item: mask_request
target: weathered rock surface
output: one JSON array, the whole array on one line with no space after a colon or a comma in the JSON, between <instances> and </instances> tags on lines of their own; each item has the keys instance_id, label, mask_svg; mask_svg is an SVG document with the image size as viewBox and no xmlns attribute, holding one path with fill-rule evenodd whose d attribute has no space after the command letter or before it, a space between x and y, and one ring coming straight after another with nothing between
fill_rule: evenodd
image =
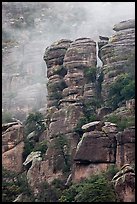
<instances>
[{"instance_id":1,"label":"weathered rock surface","mask_svg":"<svg viewBox=\"0 0 137 204\"><path fill-rule=\"evenodd\" d=\"M46 133L48 140L48 148L45 155L43 157L43 161L39 162L39 161L32 162L32 164L28 171L27 175L28 179L30 185L36 189L39 184L44 180L50 182L56 178L63 178L63 172L67 170L69 172L73 162L74 156L75 158L76 147L79 141L79 135L75 131L80 118L84 116L83 109L83 99L92 94L94 97L94 93L88 93L89 91L92 92L92 88L94 85L87 84L87 86L84 85L87 83L85 74L83 69L97 66L96 65L96 43L89 38L82 38L76 40L73 42L69 40L61 40L53 44L47 48L44 55L44 59L46 63L48 69L47 74L49 79L48 84L48 102L46 120L47 128Z\"/></svg>"},{"instance_id":2,"label":"weathered rock surface","mask_svg":"<svg viewBox=\"0 0 137 204\"><path fill-rule=\"evenodd\" d=\"M18 173L21 173L23 169L23 161L22 156L24 148L24 142L20 142L20 143L16 145L16 146L11 149L8 149L10 150L4 152L2 155L2 163L3 167L7 169L7 170L11 170Z\"/></svg>"},{"instance_id":3,"label":"weathered rock surface","mask_svg":"<svg viewBox=\"0 0 137 204\"><path fill-rule=\"evenodd\" d=\"M83 163L115 163L115 157L116 145L116 141L114 137L114 135L108 137L108 136L101 131L90 131L92 132L88 132L84 133L82 138L77 147L76 154L74 159L76 162Z\"/></svg>"},{"instance_id":4,"label":"weathered rock surface","mask_svg":"<svg viewBox=\"0 0 137 204\"><path fill-rule=\"evenodd\" d=\"M41 155L41 151L35 151L37 152L32 152L28 155L26 159L23 163L24 167L25 166L31 162L33 162L34 160L34 162L38 160L39 161L41 161L42 160Z\"/></svg>"},{"instance_id":5,"label":"weathered rock surface","mask_svg":"<svg viewBox=\"0 0 137 204\"><path fill-rule=\"evenodd\" d=\"M102 128L102 131L106 133L117 133L118 132L117 127L118 126L114 123L109 122L105 122L105 124Z\"/></svg>"},{"instance_id":6,"label":"weathered rock surface","mask_svg":"<svg viewBox=\"0 0 137 204\"><path fill-rule=\"evenodd\" d=\"M101 130L101 128L103 125L104 124L100 121L93 121L95 122L91 122L82 126L82 130L86 132L88 132L92 131L96 129L97 130Z\"/></svg>"},{"instance_id":7,"label":"weathered rock surface","mask_svg":"<svg viewBox=\"0 0 137 204\"><path fill-rule=\"evenodd\" d=\"M32 163L31 167L30 168L27 173L27 178L28 182L31 187L31 188L34 192L35 195L37 195L39 191L39 187L42 182L47 181L49 183L50 183L55 179L62 179L62 171L57 171L59 172L54 173L52 167L51 169L51 165L49 165L49 161L48 160L44 161L46 160L42 161L35 161L35 163ZM52 160L51 161L52 163Z\"/></svg>"},{"instance_id":8,"label":"weathered rock surface","mask_svg":"<svg viewBox=\"0 0 137 204\"><path fill-rule=\"evenodd\" d=\"M125 164L120 170L113 178L112 181L114 184L115 189L118 196L120 202L135 202L135 173L133 169L129 164Z\"/></svg>"},{"instance_id":9,"label":"weathered rock surface","mask_svg":"<svg viewBox=\"0 0 137 204\"><path fill-rule=\"evenodd\" d=\"M67 108L63 108L57 111L52 115L52 119L50 124L49 126L49 130L48 135L49 133L50 138L52 138L60 134L64 134L65 135L67 133L74 132L74 130L76 127L79 120L79 118L83 116L82 107L80 106L75 106L75 104L71 104L73 105L69 105Z\"/></svg>"},{"instance_id":10,"label":"weathered rock surface","mask_svg":"<svg viewBox=\"0 0 137 204\"><path fill-rule=\"evenodd\" d=\"M105 101L107 100L108 93L110 85L116 78L118 75L122 73L127 71L127 65L130 60L130 58L134 55L135 51L135 21L131 19L131 20L121 22L113 27L116 32L116 34L111 37L108 42L104 46L100 46L99 44L100 49L99 50L99 56L101 59L103 63L103 66L104 80L102 84L102 95Z\"/></svg>"},{"instance_id":11,"label":"weathered rock surface","mask_svg":"<svg viewBox=\"0 0 137 204\"><path fill-rule=\"evenodd\" d=\"M9 170L11 170L20 173L22 170L22 161L23 163L22 156L24 148L24 141L23 143L24 137L24 130L23 126L19 123L18 122L14 122L12 123L7 123L2 125L2 162L3 167Z\"/></svg>"},{"instance_id":12,"label":"weathered rock surface","mask_svg":"<svg viewBox=\"0 0 137 204\"><path fill-rule=\"evenodd\" d=\"M118 167L126 163L134 163L134 151L132 150L134 145L134 130L130 129L118 133L117 125L106 120L105 119L106 114L111 115L112 110L108 107L103 107L104 103L97 111L98 120L86 123L82 126L83 136L79 135L76 131L77 126L82 118L86 117L86 113L92 117L92 114L96 113L96 99L99 99L99 92L97 96L97 75L98 74L96 67L96 43L89 38L79 38L74 41L66 40L61 40L53 44L46 49L44 57L48 69L47 73L49 78L48 85L48 102L46 120L47 129L44 135L48 141L48 148L46 152L42 157L42 161L32 161L32 164L27 173L27 176L30 186L34 189L35 193L38 193L39 184L45 181L52 182L55 178L64 179L67 181L68 176L71 174L72 183L88 177L96 173L106 169L112 164L117 164ZM121 31L117 31L116 35L111 37L111 38L100 36L99 53L100 57L103 62L103 67L104 79L102 89L103 96L106 101L108 90L110 85L118 74L122 73L125 68L123 65L127 60L127 55L134 50L134 28L127 28L124 24ZM126 115L129 110L129 115L134 114L134 102L130 101L126 103L127 110L121 113ZM121 24L120 27L115 29L121 29ZM95 105L92 104L93 100Z\"/></svg>"},{"instance_id":13,"label":"weathered rock surface","mask_svg":"<svg viewBox=\"0 0 137 204\"><path fill-rule=\"evenodd\" d=\"M79 182L84 179L87 178L88 178L94 174L97 174L102 172L103 171L107 170L107 169L110 164L108 163L97 163L93 164L95 163L88 164L80 163L75 163L77 164L73 167L74 169L72 171L72 181L75 183Z\"/></svg>"},{"instance_id":14,"label":"weathered rock surface","mask_svg":"<svg viewBox=\"0 0 137 204\"><path fill-rule=\"evenodd\" d=\"M15 123L10 123L6 124L4 127L4 124L2 128L5 129L7 129L3 132L2 137L2 152L8 151L10 149L14 147L22 141L23 141L24 137L24 133L23 126L21 124Z\"/></svg>"},{"instance_id":15,"label":"weathered rock surface","mask_svg":"<svg viewBox=\"0 0 137 204\"><path fill-rule=\"evenodd\" d=\"M127 29L131 28L135 28L135 20L133 19L127 21L123 21L118 24L114 25L113 30L118 31Z\"/></svg>"},{"instance_id":16,"label":"weathered rock surface","mask_svg":"<svg viewBox=\"0 0 137 204\"><path fill-rule=\"evenodd\" d=\"M50 47L46 48L44 56L44 60L46 61L47 68L50 68L57 65L62 65L63 63L64 56L66 52L66 51L70 45L70 43L73 41L69 40L63 39L59 41L52 44Z\"/></svg>"},{"instance_id":17,"label":"weathered rock surface","mask_svg":"<svg viewBox=\"0 0 137 204\"><path fill-rule=\"evenodd\" d=\"M122 132L117 133L116 137L117 139L117 146L116 159L117 157L116 162L117 166L120 167L126 163L133 164L135 161L135 127L131 127L133 128L126 129Z\"/></svg>"},{"instance_id":18,"label":"weathered rock surface","mask_svg":"<svg viewBox=\"0 0 137 204\"><path fill-rule=\"evenodd\" d=\"M63 65L69 69L76 67L79 68L86 67L84 66L89 67L94 66L96 63L96 43L92 40L89 38L79 38L74 41L68 49L66 54L64 58L64 63Z\"/></svg>"}]
</instances>

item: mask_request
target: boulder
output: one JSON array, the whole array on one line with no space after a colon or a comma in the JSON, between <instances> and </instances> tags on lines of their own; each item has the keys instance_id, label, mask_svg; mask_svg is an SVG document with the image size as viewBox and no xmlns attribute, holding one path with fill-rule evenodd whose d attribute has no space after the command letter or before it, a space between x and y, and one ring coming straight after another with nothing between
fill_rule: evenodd
<instances>
[{"instance_id":1,"label":"boulder","mask_svg":"<svg viewBox=\"0 0 137 204\"><path fill-rule=\"evenodd\" d=\"M83 111L82 106L75 106L75 104L73 104L69 105L67 106L69 107L63 108L57 111L53 114L51 120L54 121L50 123L49 126L49 134L50 138L52 138L60 134L64 134L65 135L67 133L74 132L74 130L76 127L79 120L83 115Z\"/></svg>"},{"instance_id":2,"label":"boulder","mask_svg":"<svg viewBox=\"0 0 137 204\"><path fill-rule=\"evenodd\" d=\"M132 19L125 21L121 21L121 22L115 25L114 25L113 29L114 31L118 31L132 28L135 28L135 20L133 19Z\"/></svg>"},{"instance_id":3,"label":"boulder","mask_svg":"<svg viewBox=\"0 0 137 204\"><path fill-rule=\"evenodd\" d=\"M22 141L23 141L24 137L24 129L22 125L21 124L11 123L6 124L8 125L3 126L5 130L2 134L2 152L8 151L10 149L14 147Z\"/></svg>"},{"instance_id":4,"label":"boulder","mask_svg":"<svg viewBox=\"0 0 137 204\"><path fill-rule=\"evenodd\" d=\"M70 45L70 43L73 41L69 40L63 39L54 43L50 46L46 48L44 56L44 59L46 63L48 69L54 66L58 65L62 65L63 63L63 61L66 51Z\"/></svg>"},{"instance_id":5,"label":"boulder","mask_svg":"<svg viewBox=\"0 0 137 204\"><path fill-rule=\"evenodd\" d=\"M5 169L9 170L13 169L11 170L18 173L21 173L23 169L23 159L22 157L24 149L24 142L21 142L18 144L13 148L7 151L2 154L2 164Z\"/></svg>"},{"instance_id":6,"label":"boulder","mask_svg":"<svg viewBox=\"0 0 137 204\"><path fill-rule=\"evenodd\" d=\"M77 67L78 68L83 69L83 67L91 67L96 65L96 43L92 40L89 38L78 38L80 39L76 39L73 43L72 42L66 53L64 59L63 65L69 70Z\"/></svg>"},{"instance_id":7,"label":"boulder","mask_svg":"<svg viewBox=\"0 0 137 204\"><path fill-rule=\"evenodd\" d=\"M128 164L127 164L122 167L121 168L119 172L113 177L112 181L114 185L116 193L117 193L119 200L119 202L135 202L135 173L133 168Z\"/></svg>"},{"instance_id":8,"label":"boulder","mask_svg":"<svg viewBox=\"0 0 137 204\"><path fill-rule=\"evenodd\" d=\"M103 100L105 101L105 105L107 104L108 94L109 92L109 88L111 84L116 78L119 75L123 73L128 72L128 68L131 63L131 60L134 61L133 56L134 58L135 50L135 21L136 20L133 19L125 21L119 23L114 26L114 30L117 32L109 38L108 43L107 43L103 45L99 45L99 56L100 58L103 63L103 67L104 79L102 85L102 92ZM133 68L134 70L134 65Z\"/></svg>"},{"instance_id":9,"label":"boulder","mask_svg":"<svg viewBox=\"0 0 137 204\"><path fill-rule=\"evenodd\" d=\"M11 123L6 123L2 124L2 132L7 130L9 128L13 126L14 125L18 125L20 123L16 122L9 122Z\"/></svg>"},{"instance_id":10,"label":"boulder","mask_svg":"<svg viewBox=\"0 0 137 204\"><path fill-rule=\"evenodd\" d=\"M35 135L35 131L32 132L28 134L30 135L27 135L27 139L31 139L35 137L36 133Z\"/></svg>"},{"instance_id":11,"label":"boulder","mask_svg":"<svg viewBox=\"0 0 137 204\"><path fill-rule=\"evenodd\" d=\"M24 167L25 166L31 162L34 162L38 160L39 161L41 161L42 160L41 155L41 151L35 151L37 152L32 152L28 155L26 159L23 163Z\"/></svg>"},{"instance_id":12,"label":"boulder","mask_svg":"<svg viewBox=\"0 0 137 204\"><path fill-rule=\"evenodd\" d=\"M102 131L106 133L117 133L118 132L117 128L117 124L109 122L104 122L105 125L102 127Z\"/></svg>"},{"instance_id":13,"label":"boulder","mask_svg":"<svg viewBox=\"0 0 137 204\"><path fill-rule=\"evenodd\" d=\"M74 160L79 163L114 163L116 159L115 157L116 149L116 143L114 135L111 136L113 137L108 137L101 131L90 131L92 132L88 132L84 133L82 137L80 142L78 143L76 152Z\"/></svg>"},{"instance_id":14,"label":"boulder","mask_svg":"<svg viewBox=\"0 0 137 204\"><path fill-rule=\"evenodd\" d=\"M120 167L126 163L135 163L135 128L133 127L134 128L126 129L122 132L117 133L116 137L117 141L117 144L116 159L117 157L116 162L117 166Z\"/></svg>"},{"instance_id":15,"label":"boulder","mask_svg":"<svg viewBox=\"0 0 137 204\"><path fill-rule=\"evenodd\" d=\"M45 182L51 183L54 179L61 179L62 177L62 171L59 171L55 173L54 174L53 170L49 164L49 161L47 160L45 161L34 161L36 162L32 164L27 173L27 178L29 185L33 191L35 196L37 196L39 192L39 188L42 183Z\"/></svg>"},{"instance_id":16,"label":"boulder","mask_svg":"<svg viewBox=\"0 0 137 204\"><path fill-rule=\"evenodd\" d=\"M103 124L101 121L93 121L95 122L91 122L86 124L82 126L82 129L84 132L88 132L96 130L101 130L101 128Z\"/></svg>"}]
</instances>

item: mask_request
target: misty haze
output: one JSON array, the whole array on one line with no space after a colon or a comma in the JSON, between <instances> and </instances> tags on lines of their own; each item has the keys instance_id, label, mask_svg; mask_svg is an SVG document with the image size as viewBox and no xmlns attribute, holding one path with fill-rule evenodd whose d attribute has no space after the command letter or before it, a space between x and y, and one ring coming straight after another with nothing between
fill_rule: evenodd
<instances>
[{"instance_id":1,"label":"misty haze","mask_svg":"<svg viewBox=\"0 0 137 204\"><path fill-rule=\"evenodd\" d=\"M89 37L97 42L100 35L110 37L114 32L112 29L113 25L125 20L134 19L135 15L135 2L3 2L2 5L2 109L3 113L10 113L14 117L21 120L24 120L27 114L33 110L41 110L42 112L46 111L47 93L47 69L43 57L46 47L50 46L52 43L62 39L74 40L81 37ZM98 58L98 64L101 65L101 63Z\"/></svg>"}]
</instances>

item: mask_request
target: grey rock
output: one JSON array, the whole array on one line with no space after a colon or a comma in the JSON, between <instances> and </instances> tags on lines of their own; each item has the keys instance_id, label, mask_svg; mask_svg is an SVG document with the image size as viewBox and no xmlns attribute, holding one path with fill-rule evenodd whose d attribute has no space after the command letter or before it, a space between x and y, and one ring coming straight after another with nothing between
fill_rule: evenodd
<instances>
[{"instance_id":1,"label":"grey rock","mask_svg":"<svg viewBox=\"0 0 137 204\"><path fill-rule=\"evenodd\" d=\"M28 155L26 159L23 163L24 167L25 166L31 162L35 161L39 161L42 160L41 155L41 151L35 151L37 152L32 152Z\"/></svg>"}]
</instances>

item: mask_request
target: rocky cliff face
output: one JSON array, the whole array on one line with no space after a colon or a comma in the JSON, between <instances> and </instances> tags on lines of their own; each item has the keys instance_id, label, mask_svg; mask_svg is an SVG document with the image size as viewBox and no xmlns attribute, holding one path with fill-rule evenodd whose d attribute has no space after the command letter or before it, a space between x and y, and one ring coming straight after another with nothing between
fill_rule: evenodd
<instances>
[{"instance_id":1,"label":"rocky cliff face","mask_svg":"<svg viewBox=\"0 0 137 204\"><path fill-rule=\"evenodd\" d=\"M121 167L120 171L113 177L112 181L114 184L114 186L120 202L135 202L135 172L133 168L128 164L125 164L125 165Z\"/></svg>"},{"instance_id":2,"label":"rocky cliff face","mask_svg":"<svg viewBox=\"0 0 137 204\"><path fill-rule=\"evenodd\" d=\"M104 75L104 79L102 85L102 95L104 99L105 103L107 101L108 93L110 85L113 81L115 81L119 74L127 72L133 72L134 74L134 66L130 67L131 59L132 59L134 64L135 58L135 31L135 20L128 20L130 21L125 21L121 22L118 24L114 25L113 30L117 32L107 40L101 39L99 43L98 42L99 48L99 56L103 63L103 67L102 67Z\"/></svg>"},{"instance_id":3,"label":"rocky cliff face","mask_svg":"<svg viewBox=\"0 0 137 204\"><path fill-rule=\"evenodd\" d=\"M108 92L110 84L115 80L120 73L124 72L128 72L127 68L127 64L130 60L131 53L134 54L134 21L122 22L114 27L117 33L110 38L100 36L99 49L99 55L103 63L103 67L99 68L97 66L96 42L89 38L79 38L74 41L63 39L54 43L45 49L44 59L46 63L47 67L48 84L47 86L48 92L47 111L45 119L46 123L46 130L43 134L42 138L48 142L48 148L43 157L39 157L39 151L30 155L30 166L27 172L27 177L29 184L36 195L39 191L39 185L44 181L50 183L56 178L66 180L71 178L72 182L78 182L82 179L87 178L93 174L106 170L111 164L115 164L120 167L127 163L134 164L135 160L135 154L134 150L135 140L135 128L132 124L123 130L119 132L118 125L106 119L113 113L121 117L121 121L125 117L129 117L134 115L134 100L127 101L125 106L121 107L113 112L110 107L105 107ZM24 166L29 162L26 159ZM4 146L4 150L10 146ZM7 138L8 136L2 136ZM11 134L9 137L11 139Z\"/></svg>"},{"instance_id":4,"label":"rocky cliff face","mask_svg":"<svg viewBox=\"0 0 137 204\"><path fill-rule=\"evenodd\" d=\"M46 49L44 57L48 70L47 69L48 83L48 99L46 120L47 128L45 137L48 141L48 148L43 161L35 161L28 171L28 179L30 184L37 192L36 187L44 180L51 182L56 178L65 179L69 176L73 182L77 182L84 178L86 178L93 174L107 169L109 165L114 164L120 167L126 163L134 164L134 145L135 131L134 127L128 128L123 131L119 132L117 125L105 120L105 116L113 111L108 109L102 111L102 116L98 114L99 110L95 103L95 98L101 99L100 95L102 95L105 102L107 95L104 94L107 90L106 84L110 84L121 71L122 70L127 71L124 65L126 64L127 56L125 53L133 52L134 50L134 35L133 20L131 22L130 28L124 25L122 28L117 25L115 26L115 30L120 29L120 33L117 33L116 36L109 39L105 37L101 37L101 46L99 42L99 54L103 62L103 66L101 71L96 67L97 62L96 51L96 44L91 38L79 38L74 41L66 40L61 40L56 42ZM81 118L85 119L88 115L92 116L96 113L100 119L104 118L103 120L93 121L89 116L88 120L85 120L80 133L77 129L79 122ZM102 92L98 95L98 78L101 77L102 70L104 74L104 80L102 84ZM133 115L132 108L127 105L124 110L127 110L126 114ZM113 76L109 76L110 72L116 72ZM131 40L127 40L129 35ZM122 50L126 47L126 52ZM123 52L123 56L119 54ZM118 56L122 57L118 60ZM46 168L46 174L44 173Z\"/></svg>"},{"instance_id":5,"label":"rocky cliff face","mask_svg":"<svg viewBox=\"0 0 137 204\"><path fill-rule=\"evenodd\" d=\"M24 147L24 135L23 126L17 122L12 123L4 124L2 127L2 163L3 167L14 172L21 173L23 170L23 158L22 158Z\"/></svg>"}]
</instances>

